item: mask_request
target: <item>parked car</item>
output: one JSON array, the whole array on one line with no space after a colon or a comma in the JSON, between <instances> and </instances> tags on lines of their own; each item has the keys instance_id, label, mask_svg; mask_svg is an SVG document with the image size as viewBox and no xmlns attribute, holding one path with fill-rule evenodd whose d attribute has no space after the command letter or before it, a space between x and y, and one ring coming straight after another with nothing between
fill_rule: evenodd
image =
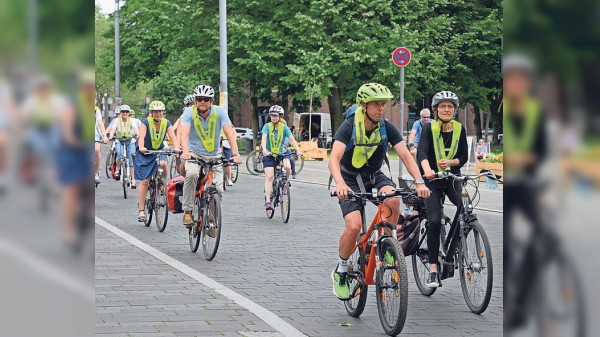
<instances>
[{"instance_id":1,"label":"parked car","mask_svg":"<svg viewBox=\"0 0 600 337\"><path fill-rule=\"evenodd\" d=\"M239 138L253 139L253 130L248 128L235 127L235 130L238 135Z\"/></svg>"}]
</instances>

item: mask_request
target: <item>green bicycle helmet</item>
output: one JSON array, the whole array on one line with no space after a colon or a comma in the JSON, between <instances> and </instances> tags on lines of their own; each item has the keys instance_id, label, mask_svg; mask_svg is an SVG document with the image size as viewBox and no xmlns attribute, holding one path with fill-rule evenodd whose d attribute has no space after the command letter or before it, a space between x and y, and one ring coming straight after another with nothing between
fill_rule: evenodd
<instances>
[{"instance_id":1,"label":"green bicycle helmet","mask_svg":"<svg viewBox=\"0 0 600 337\"><path fill-rule=\"evenodd\" d=\"M162 111L166 110L165 107L164 103L160 101L152 101L149 105L149 110L152 111L160 110Z\"/></svg>"},{"instance_id":2,"label":"green bicycle helmet","mask_svg":"<svg viewBox=\"0 0 600 337\"><path fill-rule=\"evenodd\" d=\"M357 93L356 103L359 105L363 102L366 103L373 101L382 101L380 100L390 101L393 97L392 93L386 86L376 83L367 83L360 87Z\"/></svg>"}]
</instances>

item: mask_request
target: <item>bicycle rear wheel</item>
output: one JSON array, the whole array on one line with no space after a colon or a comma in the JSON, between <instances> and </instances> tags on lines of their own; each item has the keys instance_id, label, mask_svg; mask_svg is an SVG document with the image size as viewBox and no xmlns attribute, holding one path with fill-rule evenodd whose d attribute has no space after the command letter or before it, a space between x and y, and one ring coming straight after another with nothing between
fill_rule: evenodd
<instances>
[{"instance_id":1,"label":"bicycle rear wheel","mask_svg":"<svg viewBox=\"0 0 600 337\"><path fill-rule=\"evenodd\" d=\"M295 173L298 174L302 171L304 164L304 157L299 155L296 155L294 159L295 161Z\"/></svg>"},{"instance_id":2,"label":"bicycle rear wheel","mask_svg":"<svg viewBox=\"0 0 600 337\"><path fill-rule=\"evenodd\" d=\"M261 160L259 150L253 150L248 156L246 160L246 165L247 169L251 174L256 175L260 174L262 172L258 172L257 169L258 161Z\"/></svg>"},{"instance_id":3,"label":"bicycle rear wheel","mask_svg":"<svg viewBox=\"0 0 600 337\"><path fill-rule=\"evenodd\" d=\"M240 165L234 164L231 168L231 179L233 183L236 183L238 178L239 170L238 166Z\"/></svg>"},{"instance_id":4,"label":"bicycle rear wheel","mask_svg":"<svg viewBox=\"0 0 600 337\"><path fill-rule=\"evenodd\" d=\"M121 170L121 177L122 185L123 189L124 199L127 199L127 188L128 174L129 176L128 169L129 169L125 159L122 159Z\"/></svg>"},{"instance_id":5,"label":"bicycle rear wheel","mask_svg":"<svg viewBox=\"0 0 600 337\"><path fill-rule=\"evenodd\" d=\"M478 221L473 221L465 225L465 240L459 248L459 263L461 287L466 302L469 308L473 313L480 314L486 310L490 300L493 283L493 272L491 248L485 231Z\"/></svg>"},{"instance_id":6,"label":"bicycle rear wheel","mask_svg":"<svg viewBox=\"0 0 600 337\"><path fill-rule=\"evenodd\" d=\"M196 253L198 249L200 241L200 229L202 218L201 201L199 197L196 197L194 201L194 205L192 210L192 214L193 224L189 229L188 233L190 248L193 253Z\"/></svg>"},{"instance_id":7,"label":"bicycle rear wheel","mask_svg":"<svg viewBox=\"0 0 600 337\"><path fill-rule=\"evenodd\" d=\"M281 190L280 202L282 219L284 223L287 223L289 219L291 206L290 191L289 183L286 181L284 181Z\"/></svg>"},{"instance_id":8,"label":"bicycle rear wheel","mask_svg":"<svg viewBox=\"0 0 600 337\"><path fill-rule=\"evenodd\" d=\"M113 160L113 154L111 150L107 155L105 164L106 176L109 180L111 177L111 168Z\"/></svg>"},{"instance_id":9,"label":"bicycle rear wheel","mask_svg":"<svg viewBox=\"0 0 600 337\"><path fill-rule=\"evenodd\" d=\"M426 296L431 296L438 289L436 288L428 287L426 284L429 273L430 267L428 255L427 244L427 239L425 238L417 250L412 256L412 265L413 273L417 287L422 294ZM426 236L427 234L426 225L427 227L427 221L423 220L420 225L421 227L419 232L421 237Z\"/></svg>"},{"instance_id":10,"label":"bicycle rear wheel","mask_svg":"<svg viewBox=\"0 0 600 337\"><path fill-rule=\"evenodd\" d=\"M215 256L217 252L220 240L221 232L221 208L220 199L217 192L215 192L210 194L208 203L205 208L202 224L201 239L204 253L206 260L211 261Z\"/></svg>"},{"instance_id":11,"label":"bicycle rear wheel","mask_svg":"<svg viewBox=\"0 0 600 337\"><path fill-rule=\"evenodd\" d=\"M385 332L391 336L395 336L401 332L404 326L406 318L408 301L408 284L405 260L402 248L397 239L389 237L385 237L381 241L379 252L379 261L382 261L382 265L379 270L376 279L376 289L378 313L380 320ZM388 252L394 260L391 266L386 259Z\"/></svg>"},{"instance_id":12,"label":"bicycle rear wheel","mask_svg":"<svg viewBox=\"0 0 600 337\"><path fill-rule=\"evenodd\" d=\"M145 208L146 220L144 223L146 227L150 226L152 219L154 211L154 207L155 199L154 193L153 186L150 185L148 189L147 196L145 203Z\"/></svg>"},{"instance_id":13,"label":"bicycle rear wheel","mask_svg":"<svg viewBox=\"0 0 600 337\"><path fill-rule=\"evenodd\" d=\"M154 207L156 219L155 220L156 225L159 232L163 232L166 228L168 219L169 211L167 197L167 181L163 178L159 178L156 185L155 194L155 199L156 201Z\"/></svg>"},{"instance_id":14,"label":"bicycle rear wheel","mask_svg":"<svg viewBox=\"0 0 600 337\"><path fill-rule=\"evenodd\" d=\"M355 274L360 275L358 280L355 278L348 278L348 284L349 286L351 299L343 302L349 315L353 317L359 317L364 310L368 293L368 285L364 285L365 266L366 260L364 251L362 246L359 246L353 253L348 260L347 266L348 274L350 275Z\"/></svg>"}]
</instances>

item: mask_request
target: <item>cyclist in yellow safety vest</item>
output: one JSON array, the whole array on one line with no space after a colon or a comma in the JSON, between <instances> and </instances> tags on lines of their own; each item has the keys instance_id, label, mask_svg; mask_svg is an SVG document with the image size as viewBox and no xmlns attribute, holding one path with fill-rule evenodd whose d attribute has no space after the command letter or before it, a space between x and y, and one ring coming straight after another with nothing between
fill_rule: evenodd
<instances>
[{"instance_id":1,"label":"cyclist in yellow safety vest","mask_svg":"<svg viewBox=\"0 0 600 337\"><path fill-rule=\"evenodd\" d=\"M278 105L274 105L269 110L269 114L271 122L264 125L262 131L262 137L261 142L263 154L263 165L266 177L264 186L266 202L265 209L269 210L274 209L271 200L272 186L274 178L275 167L281 163L276 160L278 154L284 155L283 164L288 178L291 173L291 169L289 155L285 154L286 150L284 146L284 140L288 139L293 146L298 149L298 153L301 154L301 151L290 130L283 120L284 109Z\"/></svg>"},{"instance_id":2,"label":"cyclist in yellow safety vest","mask_svg":"<svg viewBox=\"0 0 600 337\"><path fill-rule=\"evenodd\" d=\"M121 159L124 157L124 147L127 146L127 156L131 173L131 177L134 177L134 166L133 155L136 151L135 137L139 135L139 129L130 117L131 108L127 105L121 105L120 110L120 115L115 128L111 130L109 138L113 138L116 132L116 144L115 148L117 153L117 163L115 173L116 177L120 176ZM132 190L136 188L135 179L132 179L131 186ZM123 139L127 138L133 138L128 142L123 144Z\"/></svg>"},{"instance_id":3,"label":"cyclist in yellow safety vest","mask_svg":"<svg viewBox=\"0 0 600 337\"><path fill-rule=\"evenodd\" d=\"M199 85L194 89L195 104L184 112L179 130L183 154L180 159L189 160L193 156L206 160L217 159L221 157L220 142L222 128L231 146L233 162L239 165L242 161L238 149L234 129L225 109L219 106L214 106L214 89L207 85ZM184 215L183 224L190 227L193 223L191 215L196 187L200 172L200 167L194 163L185 162L185 179L183 191L183 205ZM222 193L223 185L216 182L223 174L222 165L217 165L214 169L215 175L213 179L220 197Z\"/></svg>"},{"instance_id":4,"label":"cyclist in yellow safety vest","mask_svg":"<svg viewBox=\"0 0 600 337\"><path fill-rule=\"evenodd\" d=\"M361 211L364 206L361 202L348 199L348 192L371 192L374 187L381 193L389 193L394 191L395 183L381 171L381 167L387 154L387 147L390 143L409 172L416 180L417 192L420 197L429 197L429 191L425 186L416 164L400 134L396 127L383 118L386 104L394 97L386 86L375 83L366 83L358 89L356 102L358 107L353 118L344 121L335 135L329 162L329 168L336 185L334 192L340 199L340 205L345 223L345 229L339 240L339 262L332 272L333 292L339 299L348 299L350 295L348 284L347 263L353 249L362 226L362 220ZM396 224L400 212L399 208L400 204L398 198L388 198L385 202L390 208L391 212L386 221ZM386 263L393 264L393 256L386 254Z\"/></svg>"},{"instance_id":5,"label":"cyclist in yellow safety vest","mask_svg":"<svg viewBox=\"0 0 600 337\"><path fill-rule=\"evenodd\" d=\"M432 288L440 286L440 277L437 266L440 242L440 233L442 224L441 197L445 194L452 203L458 207L462 203L461 194L462 188L460 182L448 179L432 181L435 177L436 172L449 171L456 175L460 175L460 169L468 160L468 147L465 128L458 122L453 119L459 106L459 98L451 91L442 91L435 94L432 100L432 107L436 118L432 123L424 125L417 151L417 161L424 176L426 185L431 191L431 197L424 200L429 221L427 239L428 255L430 266L430 273L425 285ZM454 257L448 257L450 261Z\"/></svg>"}]
</instances>

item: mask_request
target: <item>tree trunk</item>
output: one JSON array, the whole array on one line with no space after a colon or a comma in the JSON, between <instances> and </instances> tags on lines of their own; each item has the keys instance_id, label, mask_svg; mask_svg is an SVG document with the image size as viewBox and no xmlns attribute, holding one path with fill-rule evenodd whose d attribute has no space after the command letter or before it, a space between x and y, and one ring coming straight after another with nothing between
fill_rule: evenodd
<instances>
[{"instance_id":1,"label":"tree trunk","mask_svg":"<svg viewBox=\"0 0 600 337\"><path fill-rule=\"evenodd\" d=\"M492 117L492 113L490 112L492 111L488 112L486 117L485 124L485 128L484 137L486 143L488 139L489 128L490 126L490 120ZM494 139L492 139L492 144L494 141Z\"/></svg>"},{"instance_id":2,"label":"tree trunk","mask_svg":"<svg viewBox=\"0 0 600 337\"><path fill-rule=\"evenodd\" d=\"M338 84L338 87L331 89L331 96L327 96L329 107L329 111L331 119L332 127L332 137L336 133L339 127L343 122L344 118L343 117L343 108L342 104L343 90L342 86Z\"/></svg>"},{"instance_id":3,"label":"tree trunk","mask_svg":"<svg viewBox=\"0 0 600 337\"><path fill-rule=\"evenodd\" d=\"M499 144L498 135L503 133L503 119L502 98L502 94L498 94L500 95L489 96L490 106L490 112L494 115L492 119L493 137L493 142Z\"/></svg>"},{"instance_id":4,"label":"tree trunk","mask_svg":"<svg viewBox=\"0 0 600 337\"><path fill-rule=\"evenodd\" d=\"M476 134L477 140L483 138L482 136L481 119L481 115L480 110L478 106L473 105L474 121Z\"/></svg>"}]
</instances>

